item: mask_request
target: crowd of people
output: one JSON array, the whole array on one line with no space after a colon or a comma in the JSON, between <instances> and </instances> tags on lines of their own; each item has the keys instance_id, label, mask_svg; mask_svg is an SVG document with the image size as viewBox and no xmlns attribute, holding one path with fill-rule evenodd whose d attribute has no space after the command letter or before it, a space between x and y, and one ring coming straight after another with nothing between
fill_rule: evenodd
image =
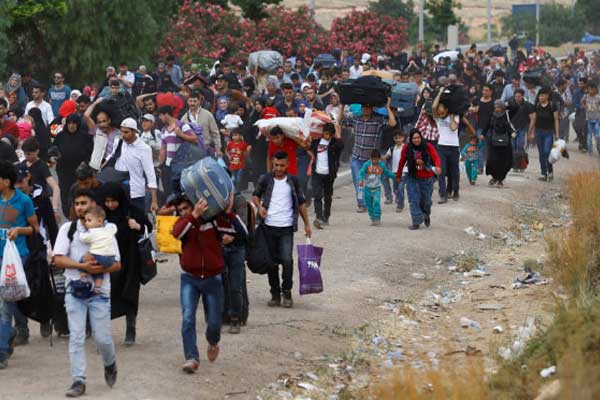
<instances>
[{"instance_id":1,"label":"crowd of people","mask_svg":"<svg viewBox=\"0 0 600 400\"><path fill-rule=\"evenodd\" d=\"M519 163L529 143L536 143L542 181L552 181L555 171L548 159L555 139L569 141L572 124L580 150L593 154L593 139L600 154L600 96L597 88L600 71L600 56L578 50L560 61L538 48L499 53L479 50L475 47L446 57L439 47L397 53L344 55L332 66L293 56L271 73L220 60L210 72L183 68L172 55L153 72L140 65L134 73L126 63L107 67L103 81L72 90L64 73L56 72L49 88L26 72L13 73L0 91L0 255L7 240L14 240L26 268L30 250L25 237L41 234L52 251L55 270L64 272L68 328L56 333L68 335L72 380L66 396L77 397L85 393L86 371L85 340L91 329L104 364L106 384L113 386L118 376L110 319L126 316L125 345L135 344L143 258L138 249L138 240L153 229L152 214L179 216L171 234L182 242L181 279L182 335L185 373L196 372L200 358L196 340L196 311L201 298L204 305L208 361L217 360L222 325L228 322L230 333L239 334L248 317L245 260L248 238L255 227L250 214L255 212L274 264L268 274L271 296L268 306L293 308L293 240L301 218L306 236L331 224L334 182L342 164L351 169L358 213L367 213L373 226L381 225L382 204L395 204L395 212L402 212L408 199L412 230L430 226L433 190L437 183L440 204L460 200L461 160L468 182L473 186L484 172L491 186L502 187L511 168L519 173L527 164ZM228 199L229 207L215 218L207 218L208 203L204 200L192 202L182 191L179 179L194 148L200 146L229 170L235 189ZM345 81L381 71L406 87L402 107L392 106L391 97L385 107L341 103L338 86ZM5 368L15 346L28 344L28 320L14 303L0 299L0 369ZM267 131L254 125L258 120L279 117L303 117L308 109L323 111L331 118L319 138L289 138L279 126ZM116 121L103 105L116 96L130 96L138 114ZM468 110L459 114L442 98L446 87L463 85L470 95ZM544 71L543 81L526 81L522 76L535 69ZM45 337L52 333L52 325L42 324L39 332ZM164 93L177 101L161 105ZM314 221L309 220L309 210L314 208Z\"/></svg>"}]
</instances>

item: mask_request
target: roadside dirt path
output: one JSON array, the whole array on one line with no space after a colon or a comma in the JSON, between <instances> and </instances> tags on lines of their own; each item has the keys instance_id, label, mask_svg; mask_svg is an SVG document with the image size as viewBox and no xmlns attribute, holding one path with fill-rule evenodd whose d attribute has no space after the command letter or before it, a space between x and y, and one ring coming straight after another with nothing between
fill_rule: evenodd
<instances>
[{"instance_id":1,"label":"roadside dirt path","mask_svg":"<svg viewBox=\"0 0 600 400\"><path fill-rule=\"evenodd\" d=\"M119 372L118 384L111 390L105 387L100 359L91 340L87 341L88 357L88 381L86 398L113 399L255 399L257 391L275 381L281 373L293 375L306 370L306 365L328 354L335 355L347 351L355 328L365 322L376 321L383 311L381 305L394 299L420 301L428 290L433 290L450 281L447 269L435 268L436 259L464 250L481 252L492 248L489 241L478 241L463 231L471 225L487 235L510 228L515 203L532 203L544 189L558 188L568 173L597 164L598 160L572 152L572 159L558 163L556 181L552 183L537 182L537 157L532 150L530 169L522 174L510 174L504 189L489 188L484 175L473 188L463 178L460 201L433 207L432 228L409 233L409 213L396 214L392 206L384 206L382 227L369 227L367 214L356 214L351 186L336 188L331 226L315 233L313 243L325 247L322 270L326 289L323 294L300 297L297 293L297 271L295 271L294 310L266 307L269 296L266 277L249 274L250 320L239 336L223 333L219 360L212 365L206 361L202 310L198 312L199 345L202 357L199 371L194 375L184 375L180 369L183 360L180 333L179 268L174 257L159 266L159 276L142 290L137 344L129 349L123 346L125 322L123 318L113 322ZM37 323L30 323L31 334L30 345L16 349L7 369L0 373L2 385L0 399L61 399L70 382L67 339L54 339L54 347L39 336ZM412 277L414 272L424 272L427 278L422 280Z\"/></svg>"}]
</instances>

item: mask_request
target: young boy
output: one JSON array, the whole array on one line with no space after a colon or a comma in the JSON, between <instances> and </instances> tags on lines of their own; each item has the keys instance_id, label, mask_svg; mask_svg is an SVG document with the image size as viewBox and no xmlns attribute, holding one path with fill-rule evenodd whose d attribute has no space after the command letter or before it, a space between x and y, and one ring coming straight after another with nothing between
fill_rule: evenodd
<instances>
[{"instance_id":1,"label":"young boy","mask_svg":"<svg viewBox=\"0 0 600 400\"><path fill-rule=\"evenodd\" d=\"M237 113L239 108L237 102L230 102L227 110L228 114L220 121L224 128L223 128L222 132L227 144L231 139L231 132L235 129L240 128L243 124L241 117Z\"/></svg>"},{"instance_id":2,"label":"young boy","mask_svg":"<svg viewBox=\"0 0 600 400\"><path fill-rule=\"evenodd\" d=\"M239 128L235 128L231 132L232 141L228 143L226 152L229 160L229 169L231 172L231 176L234 183L235 193L240 193L240 183L245 164L245 159L250 158L251 146L246 143Z\"/></svg>"},{"instance_id":3,"label":"young boy","mask_svg":"<svg viewBox=\"0 0 600 400\"><path fill-rule=\"evenodd\" d=\"M192 374L198 369L199 355L196 340L196 314L198 303L201 296L204 308L206 323L207 357L210 362L214 362L218 357L222 323L223 286L222 275L224 263L222 245L227 245L245 237L246 228L231 210L233 206L233 196L230 196L230 205L227 211L212 220L207 220L202 217L208 208L207 200L201 199L194 205L182 194L174 202L179 217L172 230L172 235L182 241L182 252L180 262L182 268L180 294L182 310L182 333L185 361L182 367L183 371Z\"/></svg>"},{"instance_id":4,"label":"young boy","mask_svg":"<svg viewBox=\"0 0 600 400\"><path fill-rule=\"evenodd\" d=\"M403 147L405 146L404 141L404 135L402 131L397 131L394 135L394 146L390 147L382 159L387 160L391 158L392 172L396 175L399 164ZM393 188L396 199L396 212L401 213L404 207L404 195L408 172L408 166L404 166L402 173L402 179L399 183L396 178L393 180L394 184Z\"/></svg>"},{"instance_id":5,"label":"young boy","mask_svg":"<svg viewBox=\"0 0 600 400\"><path fill-rule=\"evenodd\" d=\"M85 226L88 231L80 233L80 241L89 246L89 253L83 258L83 262L92 262L94 261L105 268L109 268L114 264L117 251L115 244L115 235L117 232L117 228L113 223L105 224L106 215L104 211L101 207L97 206L85 212ZM99 293L102 286L104 273L92 274L94 282L94 292ZM81 271L80 277L84 280L88 275L86 271Z\"/></svg>"},{"instance_id":6,"label":"young boy","mask_svg":"<svg viewBox=\"0 0 600 400\"><path fill-rule=\"evenodd\" d=\"M381 155L378 149L374 149L371 153L371 159L363 164L358 177L359 187L362 188L364 201L366 207L373 226L379 226L381 223L381 199L382 175L395 179L396 175L389 171L381 160Z\"/></svg>"},{"instance_id":7,"label":"young boy","mask_svg":"<svg viewBox=\"0 0 600 400\"><path fill-rule=\"evenodd\" d=\"M483 146L483 142L479 142L477 136L471 136L469 143L464 146L461 152L461 161L465 161L465 171L471 185L475 185L478 174L479 152Z\"/></svg>"},{"instance_id":8,"label":"young boy","mask_svg":"<svg viewBox=\"0 0 600 400\"><path fill-rule=\"evenodd\" d=\"M333 185L336 178L339 165L339 159L344 146L341 136L341 126L328 123L323 126L323 136L318 140L313 140L311 145L312 151L316 156L313 162L312 188L316 218L313 223L317 229L323 229L323 226L329 225L329 219L331 210L333 191Z\"/></svg>"}]
</instances>

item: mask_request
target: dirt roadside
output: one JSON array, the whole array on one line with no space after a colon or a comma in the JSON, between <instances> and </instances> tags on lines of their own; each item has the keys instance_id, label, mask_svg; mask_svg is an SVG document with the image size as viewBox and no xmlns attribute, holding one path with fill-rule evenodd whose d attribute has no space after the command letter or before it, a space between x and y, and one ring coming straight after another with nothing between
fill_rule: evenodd
<instances>
[{"instance_id":1,"label":"dirt roadside","mask_svg":"<svg viewBox=\"0 0 600 400\"><path fill-rule=\"evenodd\" d=\"M543 302L533 307L549 291L550 285L512 291L510 285L523 258L538 258L544 248L541 238L545 228L531 235L537 239L512 250L493 237L494 233L511 231L515 204L538 205L541 198L552 206L564 201L556 196L567 173L590 167L590 158L573 152L572 159L558 163L556 181L552 184L537 182L537 158L532 150L530 170L509 176L504 189L488 188L484 176L474 188L463 182L460 202L434 206L431 229L408 232L409 214L396 214L392 206L384 206L382 227L369 227L367 215L355 213L352 187L346 186L336 189L331 227L315 233L314 243L326 248L322 267L326 291L322 294L301 297L295 294L295 308L291 310L267 308L268 285L264 276L248 275L251 308L248 326L238 335L223 333L220 359L212 365L203 357L198 373L190 376L181 373L182 354L180 334L179 270L174 258L160 265L159 276L142 291L138 330L138 344L128 349L122 345L125 321L121 318L113 324L120 378L113 390L108 389L103 382L101 363L92 342L88 341L88 398L125 399L255 399L259 390L271 386L273 394L281 390L316 398L324 394L272 384L280 378L327 367L329 361L360 346L360 342L391 331L402 341L404 354L409 349L415 353L415 360L434 350L440 359L447 351L434 347L441 337L457 339L451 350L462 351L469 344L487 354L493 327L502 323L506 336L511 334L510 326L522 324L524 315L543 310ZM30 323L32 334L29 346L17 348L8 368L0 373L2 385L0 399L60 399L70 383L67 339L55 339L53 346L39 336L37 323ZM446 258L461 252L480 255L491 275L483 278L467 278L457 273L449 273ZM452 315L424 303L429 294L458 289L463 290L462 301L450 305ZM428 323L402 323L392 305L411 303L416 310L415 318ZM483 329L477 331L461 328L458 319L463 316L477 320ZM204 329L203 316L198 312L198 330L201 355L206 348L202 333ZM480 303L502 303L503 310L477 310ZM480 240L464 231L469 225L489 238ZM325 373L321 384L336 382ZM357 329L363 327L364 338L357 341ZM502 285L507 289L489 289L491 283ZM413 273L425 273L425 279L413 277ZM514 258L514 265L505 265L509 256ZM457 352L449 357L465 357ZM526 301L528 310L520 307Z\"/></svg>"}]
</instances>

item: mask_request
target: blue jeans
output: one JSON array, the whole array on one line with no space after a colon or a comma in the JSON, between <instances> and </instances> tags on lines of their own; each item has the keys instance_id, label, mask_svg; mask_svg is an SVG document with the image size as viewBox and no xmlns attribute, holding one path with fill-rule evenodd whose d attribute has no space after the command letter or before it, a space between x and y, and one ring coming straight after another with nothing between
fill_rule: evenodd
<instances>
[{"instance_id":1,"label":"blue jeans","mask_svg":"<svg viewBox=\"0 0 600 400\"><path fill-rule=\"evenodd\" d=\"M439 196L443 198L448 198L448 191L452 192L457 196L459 192L460 172L459 161L460 163L460 155L459 148L454 146L438 145L438 151L441 162L441 173L438 178L439 182ZM446 182L446 176L448 179L448 188Z\"/></svg>"},{"instance_id":2,"label":"blue jeans","mask_svg":"<svg viewBox=\"0 0 600 400\"><path fill-rule=\"evenodd\" d=\"M65 298L65 306L68 317L69 333L69 350L71 366L71 373L73 381L79 381L85 384L86 378L86 357L85 348L86 326L86 319L88 313L96 346L102 357L104 367L109 366L115 363L115 349L111 334L111 309L110 298L99 295L95 295L87 299L80 299L73 296L67 291Z\"/></svg>"},{"instance_id":3,"label":"blue jeans","mask_svg":"<svg viewBox=\"0 0 600 400\"><path fill-rule=\"evenodd\" d=\"M351 169L352 177L356 195L357 205L359 207L364 207L364 201L358 198L358 192L359 194L358 179L359 173L365 161L363 161L353 156L351 160Z\"/></svg>"},{"instance_id":4,"label":"blue jeans","mask_svg":"<svg viewBox=\"0 0 600 400\"><path fill-rule=\"evenodd\" d=\"M225 267L222 279L226 280L226 290L225 295L228 301L229 318L240 320L242 312L243 294L242 289L245 278L245 261L246 247L243 245L228 245L223 248L223 254L225 263Z\"/></svg>"},{"instance_id":5,"label":"blue jeans","mask_svg":"<svg viewBox=\"0 0 600 400\"><path fill-rule=\"evenodd\" d=\"M424 217L431 214L433 186L434 178L424 179L414 178L409 176L407 180L407 191L411 217L413 225L419 225L424 222Z\"/></svg>"},{"instance_id":6,"label":"blue jeans","mask_svg":"<svg viewBox=\"0 0 600 400\"><path fill-rule=\"evenodd\" d=\"M240 193L240 186L243 170L239 169L241 170L231 170L231 178L233 182L234 186L235 193Z\"/></svg>"},{"instance_id":7,"label":"blue jeans","mask_svg":"<svg viewBox=\"0 0 600 400\"><path fill-rule=\"evenodd\" d=\"M281 291L290 291L293 286L293 240L294 232L293 227L274 227L265 225L265 232L269 251L275 264L272 269L268 272L268 279L270 287L270 291L273 296L280 296ZM279 276L279 263L282 267L281 282Z\"/></svg>"},{"instance_id":8,"label":"blue jeans","mask_svg":"<svg viewBox=\"0 0 600 400\"><path fill-rule=\"evenodd\" d=\"M222 278L220 274L212 277L204 278L195 277L187 273L181 273L180 299L182 310L182 325L181 330L185 359L199 361L199 355L197 346L196 323L196 313L200 297L202 298L206 324L207 326L205 336L209 344L214 345L218 344L220 340L222 321L223 289Z\"/></svg>"},{"instance_id":9,"label":"blue jeans","mask_svg":"<svg viewBox=\"0 0 600 400\"><path fill-rule=\"evenodd\" d=\"M381 187L373 188L364 187L363 191L364 201L370 217L372 221L379 221L381 218Z\"/></svg>"},{"instance_id":10,"label":"blue jeans","mask_svg":"<svg viewBox=\"0 0 600 400\"><path fill-rule=\"evenodd\" d=\"M404 208L405 202L405 189L406 187L408 174L407 173L403 173L402 175L402 179L400 183L395 180L394 181L394 193L396 197L396 203L397 207Z\"/></svg>"},{"instance_id":11,"label":"blue jeans","mask_svg":"<svg viewBox=\"0 0 600 400\"><path fill-rule=\"evenodd\" d=\"M527 128L522 128L517 130L517 136L516 138L512 138L512 142L513 152L524 152L525 150L525 141L527 130Z\"/></svg>"},{"instance_id":12,"label":"blue jeans","mask_svg":"<svg viewBox=\"0 0 600 400\"><path fill-rule=\"evenodd\" d=\"M479 158L478 171L481 172L483 171L483 168L486 162L486 158L485 155L486 148L485 141L483 141L484 145L479 148L478 156ZM478 128L477 130L477 134L478 140L482 140L480 138L482 134L483 130L483 129Z\"/></svg>"},{"instance_id":13,"label":"blue jeans","mask_svg":"<svg viewBox=\"0 0 600 400\"><path fill-rule=\"evenodd\" d=\"M590 155L593 153L593 136L596 141L596 148L600 156L600 119L595 120L588 120L587 123L588 130L587 133L587 150Z\"/></svg>"},{"instance_id":14,"label":"blue jeans","mask_svg":"<svg viewBox=\"0 0 600 400\"><path fill-rule=\"evenodd\" d=\"M309 178L307 174L308 167L310 162L310 158L305 150L298 147L296 152L297 156L298 178L299 184L306 199L311 198L309 191Z\"/></svg>"},{"instance_id":15,"label":"blue jeans","mask_svg":"<svg viewBox=\"0 0 600 400\"><path fill-rule=\"evenodd\" d=\"M143 197L133 198L130 199L130 204L134 206L138 209L143 212L146 210L146 198L144 195Z\"/></svg>"},{"instance_id":16,"label":"blue jeans","mask_svg":"<svg viewBox=\"0 0 600 400\"><path fill-rule=\"evenodd\" d=\"M552 130L544 130L536 129L536 133L535 138L538 149L541 174L546 177L549 173L553 173L553 166L548 160L552 147L554 138Z\"/></svg>"},{"instance_id":17,"label":"blue jeans","mask_svg":"<svg viewBox=\"0 0 600 400\"><path fill-rule=\"evenodd\" d=\"M13 334L12 319L15 318L15 327L17 332L25 337L29 337L29 332L27 319L18 309L16 302L8 302L0 299L0 359L8 357L10 339ZM25 267L26 264L27 256L21 256L22 262ZM0 256L0 266L2 262L2 258Z\"/></svg>"}]
</instances>

